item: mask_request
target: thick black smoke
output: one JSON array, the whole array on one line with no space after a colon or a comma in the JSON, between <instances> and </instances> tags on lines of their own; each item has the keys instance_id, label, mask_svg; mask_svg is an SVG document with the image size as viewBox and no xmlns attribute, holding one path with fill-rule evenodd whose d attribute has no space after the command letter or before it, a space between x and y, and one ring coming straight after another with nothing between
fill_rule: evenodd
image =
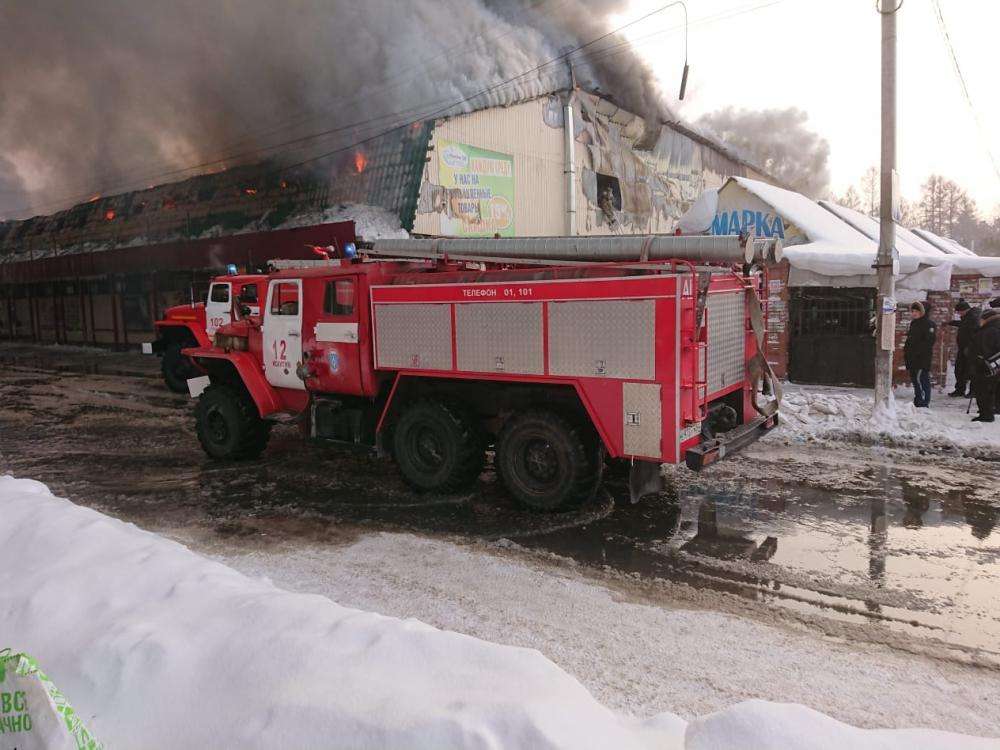
<instances>
[{"instance_id":1,"label":"thick black smoke","mask_svg":"<svg viewBox=\"0 0 1000 750\"><path fill-rule=\"evenodd\" d=\"M23 205L28 201L28 193L23 180L10 160L0 154L0 206L5 204L10 206ZM4 219L2 210L0 210L0 220Z\"/></svg>"},{"instance_id":2,"label":"thick black smoke","mask_svg":"<svg viewBox=\"0 0 1000 750\"><path fill-rule=\"evenodd\" d=\"M791 188L814 198L824 198L828 192L830 176L828 165L830 149L828 142L807 127L808 114L794 107L786 109L751 110L727 108L704 116L698 120L697 125L730 146L752 163L756 164Z\"/></svg>"},{"instance_id":3,"label":"thick black smoke","mask_svg":"<svg viewBox=\"0 0 1000 750\"><path fill-rule=\"evenodd\" d=\"M15 189L0 194L0 216L48 213L99 193L120 192L191 175L167 171L228 156L227 161L205 167L202 172L270 156L290 162L349 144L515 76L608 31L608 14L622 11L624 0L175 0L169 2L50 0L0 0L0 153L8 156L31 188L29 207ZM650 71L635 54L618 49L614 55L576 65L581 81L614 95L619 104L642 114L662 113ZM567 84L567 66L558 63L466 104L505 103ZM241 155L249 151L331 128L337 133L278 151ZM590 51L622 42L612 37Z\"/></svg>"}]
</instances>

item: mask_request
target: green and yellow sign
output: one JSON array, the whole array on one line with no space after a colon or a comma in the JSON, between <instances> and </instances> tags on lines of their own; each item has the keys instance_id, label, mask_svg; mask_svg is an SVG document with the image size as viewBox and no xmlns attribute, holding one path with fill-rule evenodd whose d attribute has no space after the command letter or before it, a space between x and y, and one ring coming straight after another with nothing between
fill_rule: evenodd
<instances>
[{"instance_id":1,"label":"green and yellow sign","mask_svg":"<svg viewBox=\"0 0 1000 750\"><path fill-rule=\"evenodd\" d=\"M496 152L442 139L437 145L439 152L439 180L446 193L447 205L441 219L441 234L451 236L476 237L514 236L514 168L512 155Z\"/></svg>"}]
</instances>

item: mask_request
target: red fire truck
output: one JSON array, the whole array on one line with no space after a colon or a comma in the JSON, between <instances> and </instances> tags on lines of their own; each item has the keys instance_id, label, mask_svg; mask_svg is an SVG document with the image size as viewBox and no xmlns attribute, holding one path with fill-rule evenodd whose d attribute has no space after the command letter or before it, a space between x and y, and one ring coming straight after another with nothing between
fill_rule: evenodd
<instances>
[{"instance_id":1,"label":"red fire truck","mask_svg":"<svg viewBox=\"0 0 1000 750\"><path fill-rule=\"evenodd\" d=\"M475 481L491 448L500 479L513 497L532 509L554 510L592 498L608 461L627 465L633 500L660 488L660 464L685 462L696 470L748 444L776 425L780 388L764 357L763 274L751 264L764 253L776 257L778 245L724 237L654 237L383 241L334 267L286 270L268 276L263 314L246 316L217 330L214 343L183 351L207 374L188 381L196 397L196 433L206 453L218 459L254 458L262 452L275 421L296 421L306 436L391 453L408 483L422 491L453 492Z\"/></svg>"},{"instance_id":2,"label":"red fire truck","mask_svg":"<svg viewBox=\"0 0 1000 750\"><path fill-rule=\"evenodd\" d=\"M161 357L161 372L168 389L179 393L187 392L187 380L200 374L191 360L181 353L184 348L196 346L210 346L216 330L232 321L234 305L245 306L254 314L259 314L258 294L266 285L267 275L246 275L232 274L214 278L210 285L206 301L170 307L165 310L164 318L153 323L158 338L153 342L143 344L142 349L145 354L155 354Z\"/></svg>"}]
</instances>

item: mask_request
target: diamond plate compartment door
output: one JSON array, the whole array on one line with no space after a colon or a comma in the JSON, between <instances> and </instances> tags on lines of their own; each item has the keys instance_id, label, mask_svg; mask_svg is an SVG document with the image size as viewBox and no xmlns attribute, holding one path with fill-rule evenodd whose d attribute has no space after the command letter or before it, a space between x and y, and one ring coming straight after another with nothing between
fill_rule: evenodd
<instances>
[{"instance_id":1,"label":"diamond plate compartment door","mask_svg":"<svg viewBox=\"0 0 1000 750\"><path fill-rule=\"evenodd\" d=\"M655 384L624 382L622 386L623 418L623 450L626 455L639 456L660 459L662 452L661 448L662 430L661 385Z\"/></svg>"},{"instance_id":2,"label":"diamond plate compartment door","mask_svg":"<svg viewBox=\"0 0 1000 750\"><path fill-rule=\"evenodd\" d=\"M377 366L381 368L447 370L452 369L451 322L451 307L447 304L375 304L375 322Z\"/></svg>"}]
</instances>

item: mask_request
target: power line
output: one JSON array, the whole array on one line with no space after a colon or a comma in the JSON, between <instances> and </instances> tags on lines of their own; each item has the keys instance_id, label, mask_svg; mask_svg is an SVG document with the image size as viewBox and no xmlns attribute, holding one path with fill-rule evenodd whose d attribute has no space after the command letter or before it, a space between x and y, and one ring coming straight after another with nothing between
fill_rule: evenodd
<instances>
[{"instance_id":1,"label":"power line","mask_svg":"<svg viewBox=\"0 0 1000 750\"><path fill-rule=\"evenodd\" d=\"M968 105L976 124L983 147L989 157L998 181L1000 181L1000 166L990 147L984 126L973 103L966 81L958 61L942 11L939 0L932 0L939 26L961 88L962 93Z\"/></svg>"}]
</instances>

